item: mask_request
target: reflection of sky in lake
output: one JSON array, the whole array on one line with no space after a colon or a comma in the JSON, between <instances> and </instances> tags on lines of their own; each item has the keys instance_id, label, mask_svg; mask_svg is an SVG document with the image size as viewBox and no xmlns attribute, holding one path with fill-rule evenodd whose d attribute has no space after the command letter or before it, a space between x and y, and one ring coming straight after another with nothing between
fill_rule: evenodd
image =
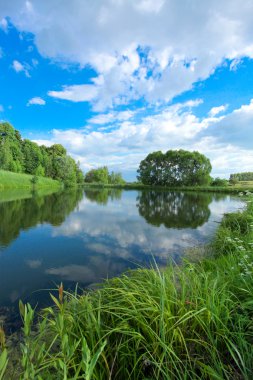
<instances>
[{"instance_id":1,"label":"reflection of sky in lake","mask_svg":"<svg viewBox=\"0 0 253 380\"><path fill-rule=\"evenodd\" d=\"M41 219L27 230L21 229L18 236L6 247L0 249L0 279L1 283L0 298L0 304L6 304L31 295L32 292L41 289L53 288L62 281L69 287L76 282L84 286L100 281L104 278L120 274L125 270L140 265L145 265L154 259L160 264L164 264L170 259L178 261L185 248L190 247L207 242L212 236L223 213L235 210L243 206L240 201L226 196L215 198L210 197L201 199L200 207L205 209L207 220L202 221L197 228L166 228L163 223L158 227L148 223L139 213L140 194L135 191L125 191L117 198L108 198L104 204L99 203L84 196L74 209L60 225L56 226L46 223ZM156 219L159 219L159 212L164 210L164 198L154 201L157 212ZM181 197L184 203L177 203L185 205L186 200L189 204L188 214L192 210L187 193ZM32 299L43 299L45 292L33 293ZM166 215L162 217L170 219L171 215Z\"/></svg>"}]
</instances>

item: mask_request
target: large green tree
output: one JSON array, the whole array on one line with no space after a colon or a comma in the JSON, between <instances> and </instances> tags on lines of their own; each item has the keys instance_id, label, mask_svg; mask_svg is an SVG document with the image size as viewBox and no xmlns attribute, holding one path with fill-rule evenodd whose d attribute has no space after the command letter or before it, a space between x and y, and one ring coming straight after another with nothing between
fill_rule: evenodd
<instances>
[{"instance_id":1,"label":"large green tree","mask_svg":"<svg viewBox=\"0 0 253 380\"><path fill-rule=\"evenodd\" d=\"M183 150L170 150L165 153L160 151L151 153L140 163L138 171L138 178L143 184L165 186L189 186L204 185L210 183L210 174L212 167L209 159L202 154L196 151L192 152Z\"/></svg>"}]
</instances>

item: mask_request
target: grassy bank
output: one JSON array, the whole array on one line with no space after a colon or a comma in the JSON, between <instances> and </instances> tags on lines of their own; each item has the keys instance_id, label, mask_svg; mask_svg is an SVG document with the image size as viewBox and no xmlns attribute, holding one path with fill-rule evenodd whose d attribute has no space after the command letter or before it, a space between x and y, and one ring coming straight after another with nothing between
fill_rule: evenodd
<instances>
[{"instance_id":1,"label":"grassy bank","mask_svg":"<svg viewBox=\"0 0 253 380\"><path fill-rule=\"evenodd\" d=\"M221 186L198 186L176 187L154 186L148 185L144 185L140 183L128 183L115 185L113 184L91 183L85 183L83 188L115 188L125 190L148 190L171 191L192 191L197 192L195 191L210 192L218 192L236 194L248 191L253 192L253 181L245 182L245 181L235 185Z\"/></svg>"},{"instance_id":2,"label":"grassy bank","mask_svg":"<svg viewBox=\"0 0 253 380\"><path fill-rule=\"evenodd\" d=\"M17 369L22 356L22 379L84 379L88 380L127 379L195 379L252 379L253 367L253 210L253 199L248 199L247 208L242 212L225 215L212 244L212 256L194 264L185 262L181 267L169 266L161 270L157 268L134 270L127 274L105 282L101 288L81 296L64 293L61 286L53 299L55 306L45 309L41 314L37 332L32 331L34 312L29 306L21 305L21 313L24 319L23 340L17 361L10 362L6 379L17 378ZM2 363L5 363L4 356L6 351L2 352Z\"/></svg>"},{"instance_id":3,"label":"grassy bank","mask_svg":"<svg viewBox=\"0 0 253 380\"><path fill-rule=\"evenodd\" d=\"M11 172L0 170L0 190L11 189L33 189L33 185L31 181L33 177L32 175ZM38 188L43 188L47 187L54 188L59 188L61 187L61 183L50 178L44 177L38 177L38 180L35 186L36 190Z\"/></svg>"}]
</instances>

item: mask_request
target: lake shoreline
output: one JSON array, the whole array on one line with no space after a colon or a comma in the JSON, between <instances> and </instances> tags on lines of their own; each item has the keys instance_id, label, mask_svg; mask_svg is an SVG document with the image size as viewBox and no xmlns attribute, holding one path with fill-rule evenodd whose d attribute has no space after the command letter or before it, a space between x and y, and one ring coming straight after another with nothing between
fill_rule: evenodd
<instances>
[{"instance_id":1,"label":"lake shoreline","mask_svg":"<svg viewBox=\"0 0 253 380\"><path fill-rule=\"evenodd\" d=\"M112 188L126 190L145 190L168 191L173 191L196 192L210 192L217 193L236 194L249 192L253 192L253 185L232 186L234 185L222 186L193 186L175 187L159 186L145 185L136 183L116 184L112 184L90 183L85 183L83 186L84 189L89 188L95 188L99 189L108 188L108 189Z\"/></svg>"},{"instance_id":2,"label":"lake shoreline","mask_svg":"<svg viewBox=\"0 0 253 380\"><path fill-rule=\"evenodd\" d=\"M183 379L187 373L190 380L204 377L249 379L253 370L252 366L253 312L252 306L253 278L253 197L247 197L247 207L241 212L236 212L225 215L212 242L212 257L206 258L196 263L186 262L180 267L169 266L160 271L154 262L154 269L137 269L105 282L100 289L91 291L82 296L66 293L60 286L58 295L52 298L56 306L44 309L39 326L39 332L35 337L31 327L35 312L28 306L20 306L24 321L24 347L22 352L24 371L31 371L31 365L35 373L45 377L68 373L87 373L88 364L93 360L92 374L95 379L106 379L113 374L114 379L126 378L137 379L143 376L161 379L165 377L174 379ZM81 365L80 358L82 352L85 358L90 357L89 361ZM55 347L61 347L59 352Z\"/></svg>"}]
</instances>

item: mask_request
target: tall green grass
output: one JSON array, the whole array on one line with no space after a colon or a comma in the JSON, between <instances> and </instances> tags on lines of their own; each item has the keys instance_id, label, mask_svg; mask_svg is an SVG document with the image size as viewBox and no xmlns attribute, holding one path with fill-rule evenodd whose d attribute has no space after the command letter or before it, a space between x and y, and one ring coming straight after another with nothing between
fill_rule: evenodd
<instances>
[{"instance_id":1,"label":"tall green grass","mask_svg":"<svg viewBox=\"0 0 253 380\"><path fill-rule=\"evenodd\" d=\"M16 173L0 170L0 190L9 189L32 189L33 187L31 180L33 177L32 175L17 173ZM41 188L45 187L56 188L60 188L61 186L60 182L46 177L38 177L38 181L36 184L35 188Z\"/></svg>"},{"instance_id":2,"label":"tall green grass","mask_svg":"<svg viewBox=\"0 0 253 380\"><path fill-rule=\"evenodd\" d=\"M176 380L197 379L240 379L251 380L253 372L253 224L253 203L248 203L247 210L225 216L212 245L214 257L195 263L185 262L181 267L169 266L160 270L156 265L151 269L138 269L106 282L98 290L88 292L81 296L65 292L61 286L57 295L51 295L55 306L47 308L40 312L39 322L33 331L34 310L28 305L20 304L21 314L24 321L23 340L20 356L22 364L21 379L84 379L88 380L119 379L171 379ZM9 371L7 379L11 379Z\"/></svg>"}]
</instances>

